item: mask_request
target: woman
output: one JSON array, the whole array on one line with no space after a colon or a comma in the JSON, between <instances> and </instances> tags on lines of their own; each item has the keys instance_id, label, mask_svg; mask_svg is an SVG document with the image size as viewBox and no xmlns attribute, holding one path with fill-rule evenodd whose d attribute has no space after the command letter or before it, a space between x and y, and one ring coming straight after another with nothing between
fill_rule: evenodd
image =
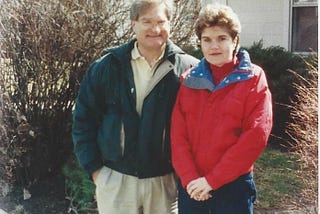
<instances>
[{"instance_id":1,"label":"woman","mask_svg":"<svg viewBox=\"0 0 320 214\"><path fill-rule=\"evenodd\" d=\"M218 4L211 4L202 9L195 24L195 30L200 42L204 57L197 66L184 74L184 78L173 110L171 134L172 142L172 153L173 165L180 180L178 206L179 214L246 214L253 213L253 205L256 195L256 191L252 174L254 163L265 148L272 126L272 101L264 71L259 67L251 63L248 53L244 50L238 50L239 36L241 29L239 19L230 7Z\"/></svg>"}]
</instances>

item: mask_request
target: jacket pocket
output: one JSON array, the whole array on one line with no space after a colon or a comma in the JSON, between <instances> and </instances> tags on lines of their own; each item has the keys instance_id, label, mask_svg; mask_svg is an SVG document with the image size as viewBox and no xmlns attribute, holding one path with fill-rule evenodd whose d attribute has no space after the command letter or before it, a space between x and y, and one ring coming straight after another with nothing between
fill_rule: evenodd
<instances>
[{"instance_id":1,"label":"jacket pocket","mask_svg":"<svg viewBox=\"0 0 320 214\"><path fill-rule=\"evenodd\" d=\"M123 150L122 146L121 139L124 140L124 133L121 133L122 122L121 121L120 115L115 113L111 113L104 115L102 123L98 131L98 135L97 138L98 144L103 160L108 161L115 161L119 160L122 156Z\"/></svg>"},{"instance_id":2,"label":"jacket pocket","mask_svg":"<svg viewBox=\"0 0 320 214\"><path fill-rule=\"evenodd\" d=\"M228 97L223 105L221 105L221 109L222 113L226 115L230 115L234 117L241 117L243 113L243 110L244 100L233 96L229 96L231 97Z\"/></svg>"}]
</instances>

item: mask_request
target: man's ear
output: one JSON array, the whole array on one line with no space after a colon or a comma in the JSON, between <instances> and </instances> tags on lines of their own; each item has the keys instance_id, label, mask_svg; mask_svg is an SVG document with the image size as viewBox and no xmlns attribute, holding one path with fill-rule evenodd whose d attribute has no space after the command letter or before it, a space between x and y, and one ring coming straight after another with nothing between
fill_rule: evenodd
<instances>
[{"instance_id":1,"label":"man's ear","mask_svg":"<svg viewBox=\"0 0 320 214\"><path fill-rule=\"evenodd\" d=\"M131 21L131 27L134 32L134 26L135 28L136 21Z\"/></svg>"}]
</instances>

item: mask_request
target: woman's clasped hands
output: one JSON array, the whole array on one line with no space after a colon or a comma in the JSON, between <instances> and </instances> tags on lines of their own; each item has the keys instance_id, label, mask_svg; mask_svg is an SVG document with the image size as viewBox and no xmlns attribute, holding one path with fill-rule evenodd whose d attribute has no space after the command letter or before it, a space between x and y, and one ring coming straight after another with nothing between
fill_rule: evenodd
<instances>
[{"instance_id":1,"label":"woman's clasped hands","mask_svg":"<svg viewBox=\"0 0 320 214\"><path fill-rule=\"evenodd\" d=\"M198 201L204 201L209 199L213 196L209 193L212 189L213 190L212 188L204 177L200 177L190 182L187 186L187 191L190 197L191 198Z\"/></svg>"}]
</instances>

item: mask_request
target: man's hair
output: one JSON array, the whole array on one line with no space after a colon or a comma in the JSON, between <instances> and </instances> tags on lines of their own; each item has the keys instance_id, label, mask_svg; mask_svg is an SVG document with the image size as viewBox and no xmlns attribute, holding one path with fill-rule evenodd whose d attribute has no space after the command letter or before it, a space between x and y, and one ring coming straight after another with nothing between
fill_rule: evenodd
<instances>
[{"instance_id":1,"label":"man's hair","mask_svg":"<svg viewBox=\"0 0 320 214\"><path fill-rule=\"evenodd\" d=\"M239 35L241 31L241 25L239 19L237 15L232 9L231 7L224 5L216 3L214 4L209 4L202 9L201 10L199 14L198 18L195 23L194 26L195 31L198 38L201 39L201 35L204 29L208 27L216 26L223 27L227 29L232 39L234 39L239 36Z\"/></svg>"},{"instance_id":2,"label":"man's hair","mask_svg":"<svg viewBox=\"0 0 320 214\"><path fill-rule=\"evenodd\" d=\"M135 0L132 4L130 10L130 18L133 22L134 21L138 20L140 15L145 13L146 12L152 7L155 5L164 4L165 6L167 19L170 20L172 16L174 8L174 5L173 0Z\"/></svg>"}]
</instances>

